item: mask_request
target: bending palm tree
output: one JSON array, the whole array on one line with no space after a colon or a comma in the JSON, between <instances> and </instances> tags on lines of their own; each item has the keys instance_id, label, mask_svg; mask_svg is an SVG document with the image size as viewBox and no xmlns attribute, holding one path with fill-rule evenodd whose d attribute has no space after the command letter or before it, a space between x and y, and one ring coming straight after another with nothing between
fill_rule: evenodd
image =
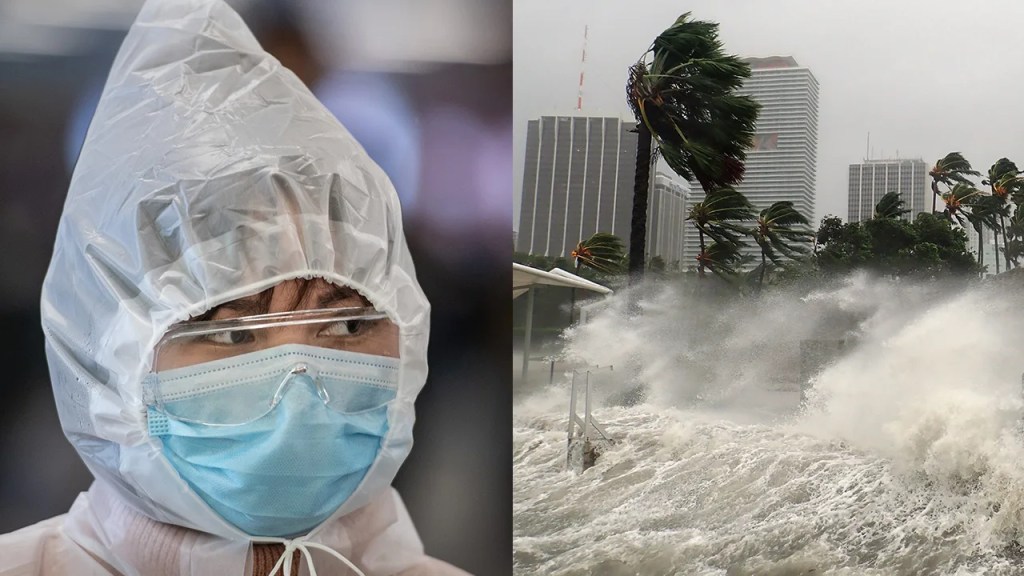
<instances>
[{"instance_id":1,"label":"bending palm tree","mask_svg":"<svg viewBox=\"0 0 1024 576\"><path fill-rule=\"evenodd\" d=\"M744 259L739 252L738 247L732 243L715 241L709 246L701 250L697 257L698 262L703 274L705 268L712 271L715 275L729 282L736 282L739 275L737 268L743 263Z\"/></svg>"},{"instance_id":2,"label":"bending palm tree","mask_svg":"<svg viewBox=\"0 0 1024 576\"><path fill-rule=\"evenodd\" d=\"M977 260L980 267L984 265L984 252L983 230L987 228L995 230L995 225L996 210L998 206L998 200L990 196L982 195L976 195L972 200L969 213L967 217L978 236L978 253Z\"/></svg>"},{"instance_id":3,"label":"bending palm tree","mask_svg":"<svg viewBox=\"0 0 1024 576\"><path fill-rule=\"evenodd\" d=\"M988 197L992 202L991 212L992 216L989 226L993 231L995 247L996 263L996 270L997 274L1000 272L999 263L1000 258L999 237L1002 236L1004 245L1002 252L1005 257L1005 262L1006 270L1009 270L1010 264L1008 256L1006 256L1006 244L1005 221L1010 215L1010 206L1005 199L995 195Z\"/></svg>"},{"instance_id":4,"label":"bending palm tree","mask_svg":"<svg viewBox=\"0 0 1024 576\"><path fill-rule=\"evenodd\" d=\"M1020 265L1019 259L1024 255L1024 179L1018 178L1015 186L1010 189L1010 196L1014 205L1014 209L1010 219L1009 224L1006 229L1008 233L1008 240L1005 248L1015 267Z\"/></svg>"},{"instance_id":5,"label":"bending palm tree","mask_svg":"<svg viewBox=\"0 0 1024 576\"><path fill-rule=\"evenodd\" d=\"M718 23L690 20L690 13L679 17L673 25L659 35L640 59L630 68L627 86L627 101L637 121L638 139L629 256L630 280L634 282L642 278L645 250L647 199L651 146L653 142L672 169L682 177L699 182L705 193L722 186L733 184L742 178L746 149L751 146L759 105L750 98L736 95L735 91L750 74L749 66L737 57L725 54L718 38Z\"/></svg>"},{"instance_id":6,"label":"bending palm tree","mask_svg":"<svg viewBox=\"0 0 1024 576\"><path fill-rule=\"evenodd\" d=\"M994 199L996 216L992 228L998 245L998 235L1003 235L1004 245L1004 254L1006 269L1010 269L1010 258L1006 251L1006 219L1010 214L1010 198L1021 186L1021 180L1017 177L1020 173L1015 163L1006 158L1002 158L990 167L987 179L981 182L989 185ZM997 247L997 269L999 252Z\"/></svg>"},{"instance_id":7,"label":"bending palm tree","mask_svg":"<svg viewBox=\"0 0 1024 576\"><path fill-rule=\"evenodd\" d=\"M758 284L758 292L762 289L768 258L776 265L781 265L784 257L796 259L806 255L810 250L810 246L815 234L809 227L809 220L798 212L790 201L779 201L761 211L751 232L755 240L761 249L761 263Z\"/></svg>"},{"instance_id":8,"label":"bending palm tree","mask_svg":"<svg viewBox=\"0 0 1024 576\"><path fill-rule=\"evenodd\" d=\"M624 256L624 249L622 239L612 234L598 232L589 238L578 243L570 255L575 265L575 274L579 274L581 267L586 267L607 274L616 274L622 271ZM576 296L576 288L572 288L571 295L570 321L574 320Z\"/></svg>"},{"instance_id":9,"label":"bending palm tree","mask_svg":"<svg viewBox=\"0 0 1024 576\"><path fill-rule=\"evenodd\" d=\"M1004 245L1004 251L1015 267L1019 266L1019 260L1024 254L1024 205L1017 204L1007 226Z\"/></svg>"},{"instance_id":10,"label":"bending palm tree","mask_svg":"<svg viewBox=\"0 0 1024 576\"><path fill-rule=\"evenodd\" d=\"M911 211L904 208L905 202L897 192L890 191L883 196L876 205L874 216L876 218L898 218Z\"/></svg>"},{"instance_id":11,"label":"bending palm tree","mask_svg":"<svg viewBox=\"0 0 1024 576\"><path fill-rule=\"evenodd\" d=\"M949 187L959 184L971 185L971 181L966 176L979 176L980 173L972 169L970 163L958 152L951 152L941 159L939 159L929 173L932 178L931 188L933 192L933 214L936 210L936 199L944 194L938 189L938 183L942 183Z\"/></svg>"},{"instance_id":12,"label":"bending palm tree","mask_svg":"<svg viewBox=\"0 0 1024 576\"><path fill-rule=\"evenodd\" d=\"M743 245L742 236L749 231L737 223L754 218L754 211L748 200L740 193L731 187L721 187L707 194L704 200L692 206L686 219L693 222L699 233L700 247L700 255L697 256L699 275L703 278L708 259L704 257L707 251L705 236L709 237L718 244L736 249Z\"/></svg>"},{"instance_id":13,"label":"bending palm tree","mask_svg":"<svg viewBox=\"0 0 1024 576\"><path fill-rule=\"evenodd\" d=\"M957 183L947 192L941 195L945 207L942 214L951 224L955 223L964 229L965 219L970 222L979 235L979 254L983 252L981 229L986 226L990 227L994 226L994 205L990 198L985 195L979 190L968 184ZM998 259L998 239L996 246L997 254L997 271L999 266ZM984 259L980 256L979 263Z\"/></svg>"},{"instance_id":14,"label":"bending palm tree","mask_svg":"<svg viewBox=\"0 0 1024 576\"><path fill-rule=\"evenodd\" d=\"M614 274L620 272L623 263L624 249L622 240L613 234L598 232L588 239L580 242L570 254L574 261L576 273L583 266L608 274Z\"/></svg>"}]
</instances>

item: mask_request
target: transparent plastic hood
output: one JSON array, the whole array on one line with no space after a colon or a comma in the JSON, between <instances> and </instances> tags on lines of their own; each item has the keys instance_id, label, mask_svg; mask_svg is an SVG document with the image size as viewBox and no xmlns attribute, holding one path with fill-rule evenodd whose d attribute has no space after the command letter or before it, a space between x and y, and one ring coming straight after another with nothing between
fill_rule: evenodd
<instances>
[{"instance_id":1,"label":"transparent plastic hood","mask_svg":"<svg viewBox=\"0 0 1024 576\"><path fill-rule=\"evenodd\" d=\"M397 196L387 178L350 135L293 74L260 47L238 15L220 0L148 1L130 31L114 63L72 179L42 295L42 319L52 380L63 429L93 473L111 484L128 503L150 517L238 540L246 537L210 510L177 475L147 432L142 382L151 365L153 348L170 325L230 300L262 291L286 279L318 277L357 289L400 326L400 381L396 406L388 413L389 431L377 460L360 487L333 517L359 508L389 485L412 445L413 401L425 382L429 306L418 285L403 234Z\"/></svg>"}]
</instances>

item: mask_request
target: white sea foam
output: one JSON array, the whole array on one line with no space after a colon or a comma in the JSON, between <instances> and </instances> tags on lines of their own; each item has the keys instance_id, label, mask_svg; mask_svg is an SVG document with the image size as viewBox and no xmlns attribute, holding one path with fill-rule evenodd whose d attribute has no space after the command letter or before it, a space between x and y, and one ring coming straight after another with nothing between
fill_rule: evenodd
<instances>
[{"instance_id":1,"label":"white sea foam","mask_svg":"<svg viewBox=\"0 0 1024 576\"><path fill-rule=\"evenodd\" d=\"M613 403L628 388L642 383L647 401L631 407L606 405L594 413L616 442L583 475L565 471L567 382L527 397L514 407L514 558L516 574L1007 574L1024 573L1024 450L1020 433L1024 324L1021 296L1000 290L949 291L935 286L909 286L858 276L837 287L800 298L783 295L733 305L727 310L696 306L693 300L668 289L649 299L641 319L628 319L618 301L567 336L566 353L578 362L617 366L598 386ZM806 410L798 411L799 340L816 338L856 340L837 361L817 376Z\"/></svg>"}]
</instances>

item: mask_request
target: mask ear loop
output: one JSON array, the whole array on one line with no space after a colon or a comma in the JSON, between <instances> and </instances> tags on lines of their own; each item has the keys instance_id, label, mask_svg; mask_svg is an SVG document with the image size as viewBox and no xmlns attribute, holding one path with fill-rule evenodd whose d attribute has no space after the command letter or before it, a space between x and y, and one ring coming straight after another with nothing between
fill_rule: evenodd
<instances>
[{"instance_id":1,"label":"mask ear loop","mask_svg":"<svg viewBox=\"0 0 1024 576\"><path fill-rule=\"evenodd\" d=\"M318 576L308 548L315 548L326 552L340 560L359 576L366 575L348 559L344 555L329 547L315 542L307 541L301 538L291 540L276 538L261 538L260 542L285 543L285 550L271 571L267 576L275 576L283 569L283 576L291 576L291 567L295 551L299 550L305 559L311 576Z\"/></svg>"}]
</instances>

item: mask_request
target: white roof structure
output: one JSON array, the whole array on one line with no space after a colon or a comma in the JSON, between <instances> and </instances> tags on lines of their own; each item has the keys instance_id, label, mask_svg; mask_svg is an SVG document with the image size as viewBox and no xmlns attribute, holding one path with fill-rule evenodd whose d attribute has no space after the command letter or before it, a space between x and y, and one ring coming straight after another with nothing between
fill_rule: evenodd
<instances>
[{"instance_id":1,"label":"white roof structure","mask_svg":"<svg viewBox=\"0 0 1024 576\"><path fill-rule=\"evenodd\" d=\"M558 268L546 271L513 262L513 276L512 289L513 299L529 291L536 286L541 285L559 286L594 291L605 295L613 293L611 289ZM522 369L522 378L525 380L527 374L531 348L533 305L533 292L530 292L527 304L527 314L524 338Z\"/></svg>"},{"instance_id":2,"label":"white roof structure","mask_svg":"<svg viewBox=\"0 0 1024 576\"><path fill-rule=\"evenodd\" d=\"M588 290L604 294L609 294L613 292L611 289L558 268L546 271L516 263L513 263L512 295L513 299L523 294L535 285L545 285L560 286Z\"/></svg>"}]
</instances>

